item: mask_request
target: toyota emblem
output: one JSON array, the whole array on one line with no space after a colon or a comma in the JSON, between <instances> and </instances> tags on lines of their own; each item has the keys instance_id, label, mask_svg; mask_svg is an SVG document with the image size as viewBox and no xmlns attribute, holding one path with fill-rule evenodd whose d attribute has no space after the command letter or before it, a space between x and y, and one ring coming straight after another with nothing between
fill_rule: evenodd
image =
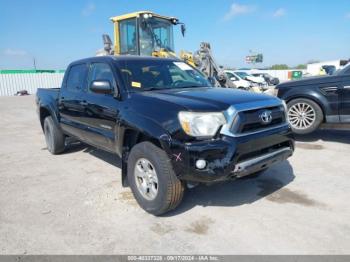
<instances>
[{"instance_id":1,"label":"toyota emblem","mask_svg":"<svg viewBox=\"0 0 350 262\"><path fill-rule=\"evenodd\" d=\"M272 120L272 112L268 110L266 110L262 112L259 116L261 123L265 125L270 124Z\"/></svg>"}]
</instances>

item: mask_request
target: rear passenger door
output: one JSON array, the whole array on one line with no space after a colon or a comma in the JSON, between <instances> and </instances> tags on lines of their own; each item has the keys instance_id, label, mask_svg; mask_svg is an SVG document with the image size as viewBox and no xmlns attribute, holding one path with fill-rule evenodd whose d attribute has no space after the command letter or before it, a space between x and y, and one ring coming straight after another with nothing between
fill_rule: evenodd
<instances>
[{"instance_id":1,"label":"rear passenger door","mask_svg":"<svg viewBox=\"0 0 350 262\"><path fill-rule=\"evenodd\" d=\"M117 98L118 90L115 76L111 66L107 63L99 62L89 64L90 66L88 80L88 88L83 102L85 106L84 116L83 120L88 132L86 135L88 143L101 148L115 153L116 140L118 133L116 124L118 116L120 102ZM113 94L102 94L94 93L90 90L90 86L93 81L99 81L97 80L109 81L113 89Z\"/></svg>"},{"instance_id":2,"label":"rear passenger door","mask_svg":"<svg viewBox=\"0 0 350 262\"><path fill-rule=\"evenodd\" d=\"M86 63L72 65L68 68L67 75L64 80L62 86L58 103L59 110L60 116L60 120L62 128L65 132L73 136L83 139L81 130L83 129L82 124L82 118L84 115L84 111L85 109L82 103L82 98L86 90L88 68Z\"/></svg>"}]
</instances>

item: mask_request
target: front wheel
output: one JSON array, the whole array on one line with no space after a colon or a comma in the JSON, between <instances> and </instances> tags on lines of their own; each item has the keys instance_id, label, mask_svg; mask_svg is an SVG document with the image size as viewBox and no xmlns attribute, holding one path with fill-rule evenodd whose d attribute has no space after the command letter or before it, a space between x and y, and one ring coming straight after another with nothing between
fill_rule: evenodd
<instances>
[{"instance_id":1,"label":"front wheel","mask_svg":"<svg viewBox=\"0 0 350 262\"><path fill-rule=\"evenodd\" d=\"M146 211L154 215L161 215L177 207L182 200L184 192L184 186L180 180L177 177L172 167L171 162L167 155L163 150L149 142L143 142L133 147L128 158L128 166L127 170L128 181L134 196L140 206Z\"/></svg>"},{"instance_id":2,"label":"front wheel","mask_svg":"<svg viewBox=\"0 0 350 262\"><path fill-rule=\"evenodd\" d=\"M292 128L292 131L297 134L308 134L314 132L319 126L323 120L323 114L322 110L318 104L313 101L308 99L304 99L300 98L301 99L296 99L292 100L287 104L288 108L288 112L287 113L289 122Z\"/></svg>"}]
</instances>

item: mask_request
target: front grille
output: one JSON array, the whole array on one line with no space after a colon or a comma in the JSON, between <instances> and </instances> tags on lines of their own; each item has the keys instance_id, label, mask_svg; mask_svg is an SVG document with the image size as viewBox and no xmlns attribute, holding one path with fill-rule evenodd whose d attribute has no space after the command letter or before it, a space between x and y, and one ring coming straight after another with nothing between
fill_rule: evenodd
<instances>
[{"instance_id":1,"label":"front grille","mask_svg":"<svg viewBox=\"0 0 350 262\"><path fill-rule=\"evenodd\" d=\"M253 132L262 131L265 129L280 125L286 122L284 109L282 105L273 107L258 109L243 111L238 112L238 113L232 124L231 129L232 134L244 134ZM266 111L267 109L271 114L272 119L270 123L267 124L262 122L260 115Z\"/></svg>"}]
</instances>

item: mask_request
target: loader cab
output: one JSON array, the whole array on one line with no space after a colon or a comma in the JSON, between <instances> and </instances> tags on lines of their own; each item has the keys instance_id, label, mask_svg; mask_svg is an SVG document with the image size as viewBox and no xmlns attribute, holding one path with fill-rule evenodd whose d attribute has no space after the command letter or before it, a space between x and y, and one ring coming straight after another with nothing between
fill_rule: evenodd
<instances>
[{"instance_id":1,"label":"loader cab","mask_svg":"<svg viewBox=\"0 0 350 262\"><path fill-rule=\"evenodd\" d=\"M170 57L174 55L174 43L173 26L181 24L181 29L183 36L185 32L185 27L177 18L162 16L146 11L138 12L111 18L111 19L114 24L114 54L119 55L128 55L126 54L134 55L149 56Z\"/></svg>"}]
</instances>

